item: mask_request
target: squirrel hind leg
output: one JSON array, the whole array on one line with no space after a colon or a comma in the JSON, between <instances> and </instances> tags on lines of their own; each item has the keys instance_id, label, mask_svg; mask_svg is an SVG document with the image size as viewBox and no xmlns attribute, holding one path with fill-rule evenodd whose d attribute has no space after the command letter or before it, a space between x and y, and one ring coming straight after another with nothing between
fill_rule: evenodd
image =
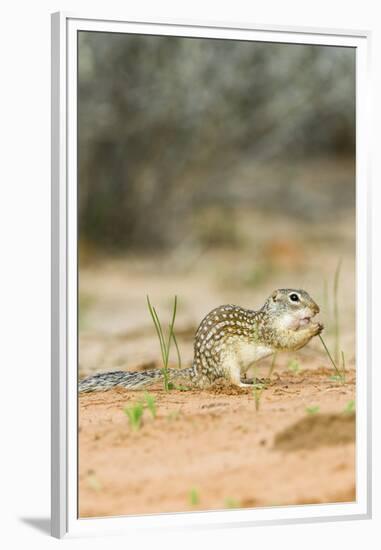
<instances>
[{"instance_id":1,"label":"squirrel hind leg","mask_svg":"<svg viewBox=\"0 0 381 550\"><path fill-rule=\"evenodd\" d=\"M225 359L224 364L225 377L232 385L243 388L253 387L253 380L245 378L247 371L250 366L243 364L238 355L234 353L235 354L231 354Z\"/></svg>"},{"instance_id":2,"label":"squirrel hind leg","mask_svg":"<svg viewBox=\"0 0 381 550\"><path fill-rule=\"evenodd\" d=\"M241 365L236 354L231 354L224 360L223 370L226 372L225 377L232 385L237 386L241 386L242 382L241 381L241 376L242 374L241 369Z\"/></svg>"}]
</instances>

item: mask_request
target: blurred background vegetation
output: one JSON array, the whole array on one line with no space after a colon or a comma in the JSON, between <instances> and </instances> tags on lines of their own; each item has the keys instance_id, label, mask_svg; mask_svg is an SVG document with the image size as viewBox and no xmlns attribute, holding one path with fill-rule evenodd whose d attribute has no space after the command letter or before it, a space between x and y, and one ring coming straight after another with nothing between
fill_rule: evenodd
<instances>
[{"instance_id":1,"label":"blurred background vegetation","mask_svg":"<svg viewBox=\"0 0 381 550\"><path fill-rule=\"evenodd\" d=\"M354 150L355 53L351 48L274 44L183 38L81 32L79 44L79 113L80 235L88 242L108 250L172 248L193 240L231 240L234 229L234 211L242 204L269 211L273 210L312 220L328 218L354 202L354 178L343 186L333 185L326 168L319 172L319 186L312 190L304 189L312 180L296 183L293 176L306 157L353 158ZM211 225L221 223L221 233L207 235ZM201 235L196 229L202 220Z\"/></svg>"},{"instance_id":2,"label":"blurred background vegetation","mask_svg":"<svg viewBox=\"0 0 381 550\"><path fill-rule=\"evenodd\" d=\"M187 334L191 344L195 327L209 308L231 301L250 307L258 306L275 286L305 287L330 312L330 289L336 266L342 260L340 300L346 322L347 348L354 352L355 172L355 50L351 48L86 32L79 32L78 78L80 293L81 365L84 372L133 365L140 360L154 360L153 341L134 344L111 340L144 333L150 322L144 305L147 292L165 312L170 310L173 294L179 294L185 350Z\"/></svg>"}]
</instances>

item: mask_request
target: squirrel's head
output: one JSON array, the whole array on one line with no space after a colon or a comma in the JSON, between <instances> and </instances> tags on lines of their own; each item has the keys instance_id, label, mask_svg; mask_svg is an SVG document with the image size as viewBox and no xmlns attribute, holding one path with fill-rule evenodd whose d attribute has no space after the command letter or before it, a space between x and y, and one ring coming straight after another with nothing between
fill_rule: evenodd
<instances>
[{"instance_id":1,"label":"squirrel's head","mask_svg":"<svg viewBox=\"0 0 381 550\"><path fill-rule=\"evenodd\" d=\"M274 291L264 304L264 310L274 317L279 328L298 331L300 329L307 328L310 324L313 317L320 312L319 307L306 291L299 289L279 289Z\"/></svg>"}]
</instances>

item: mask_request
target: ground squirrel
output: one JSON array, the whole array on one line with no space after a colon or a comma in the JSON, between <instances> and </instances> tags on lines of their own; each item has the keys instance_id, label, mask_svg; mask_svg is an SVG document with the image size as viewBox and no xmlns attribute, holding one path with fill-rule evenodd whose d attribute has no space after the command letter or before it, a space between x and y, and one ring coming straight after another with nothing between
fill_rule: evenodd
<instances>
[{"instance_id":1,"label":"ground squirrel","mask_svg":"<svg viewBox=\"0 0 381 550\"><path fill-rule=\"evenodd\" d=\"M225 379L235 385L243 387L251 385L243 381L247 371L255 362L278 351L292 351L300 349L323 330L323 325L318 322L312 322L312 318L319 313L319 307L305 290L278 289L266 300L262 308L256 311L233 305L223 305L211 311L202 321L196 333L194 345L194 359L191 367L183 369L169 369L169 376L171 381L182 379L197 387L204 387L220 379ZM99 390L106 390L116 386L134 389L151 384L163 377L161 368L142 372L131 372L121 371L96 374L79 382L79 392L89 392Z\"/></svg>"}]
</instances>

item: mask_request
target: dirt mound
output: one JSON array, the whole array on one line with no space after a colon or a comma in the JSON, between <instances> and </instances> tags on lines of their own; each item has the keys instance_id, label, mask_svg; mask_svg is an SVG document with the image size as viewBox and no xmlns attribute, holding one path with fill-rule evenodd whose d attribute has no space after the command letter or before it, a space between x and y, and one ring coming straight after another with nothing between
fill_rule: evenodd
<instances>
[{"instance_id":1,"label":"dirt mound","mask_svg":"<svg viewBox=\"0 0 381 550\"><path fill-rule=\"evenodd\" d=\"M351 443L355 441L355 413L343 413L341 414L319 414L307 416L299 420L276 435L274 441L274 450L293 451L303 449L313 449L324 446L328 446L343 445L347 443Z\"/></svg>"}]
</instances>

